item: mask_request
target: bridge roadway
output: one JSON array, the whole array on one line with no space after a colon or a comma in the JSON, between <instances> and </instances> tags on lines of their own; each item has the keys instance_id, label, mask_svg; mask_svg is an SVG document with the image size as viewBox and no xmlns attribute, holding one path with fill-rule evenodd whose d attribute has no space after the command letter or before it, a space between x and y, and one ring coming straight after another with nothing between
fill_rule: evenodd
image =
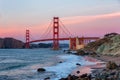
<instances>
[{"instance_id":1,"label":"bridge roadway","mask_svg":"<svg viewBox=\"0 0 120 80\"><path fill-rule=\"evenodd\" d=\"M96 40L100 38L98 37L81 37L78 39L89 40ZM34 40L29 42L30 43L36 42L49 41L53 41L55 39L42 39L38 40ZM62 41L63 40L69 40L71 38L59 38L58 40ZM71 39L73 39L72 37Z\"/></svg>"}]
</instances>

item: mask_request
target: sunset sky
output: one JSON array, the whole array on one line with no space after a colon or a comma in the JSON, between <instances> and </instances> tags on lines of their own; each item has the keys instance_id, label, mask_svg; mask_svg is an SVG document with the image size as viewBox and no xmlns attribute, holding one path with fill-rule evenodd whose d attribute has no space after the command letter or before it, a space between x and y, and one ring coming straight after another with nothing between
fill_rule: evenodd
<instances>
[{"instance_id":1,"label":"sunset sky","mask_svg":"<svg viewBox=\"0 0 120 80\"><path fill-rule=\"evenodd\" d=\"M96 36L101 37L105 34L107 33L114 32L120 33L120 0L0 0L0 37L4 38L5 37L11 37L22 40L23 42L25 39L25 30L28 29L31 31L31 39L39 39L42 34L47 28L53 17L56 16L60 17L61 22L63 23L70 32L76 36Z\"/></svg>"}]
</instances>

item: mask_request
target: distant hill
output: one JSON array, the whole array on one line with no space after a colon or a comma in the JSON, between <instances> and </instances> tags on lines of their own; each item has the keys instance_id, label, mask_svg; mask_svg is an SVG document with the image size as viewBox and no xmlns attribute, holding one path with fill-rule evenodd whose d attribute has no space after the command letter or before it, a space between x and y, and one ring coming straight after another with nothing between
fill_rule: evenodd
<instances>
[{"instance_id":1,"label":"distant hill","mask_svg":"<svg viewBox=\"0 0 120 80\"><path fill-rule=\"evenodd\" d=\"M31 43L30 48L51 48L53 44L51 43L40 43L38 44L32 44ZM70 46L67 44L60 44L60 48L68 48Z\"/></svg>"},{"instance_id":2,"label":"distant hill","mask_svg":"<svg viewBox=\"0 0 120 80\"><path fill-rule=\"evenodd\" d=\"M0 38L0 48L3 49L18 49L25 48L25 43L19 40L12 38ZM41 43L37 44L30 44L30 48L51 48L52 47L52 43ZM60 44L60 48L66 48L70 46L67 44Z\"/></svg>"},{"instance_id":3,"label":"distant hill","mask_svg":"<svg viewBox=\"0 0 120 80\"><path fill-rule=\"evenodd\" d=\"M50 43L40 43L36 44L30 44L30 48L49 48L53 45Z\"/></svg>"},{"instance_id":4,"label":"distant hill","mask_svg":"<svg viewBox=\"0 0 120 80\"><path fill-rule=\"evenodd\" d=\"M105 37L94 42L89 43L84 49L87 50L91 50L101 54L108 55L114 55L115 56L120 55L120 34L116 33L109 33L111 34L107 34L104 36Z\"/></svg>"},{"instance_id":5,"label":"distant hill","mask_svg":"<svg viewBox=\"0 0 120 80\"><path fill-rule=\"evenodd\" d=\"M24 43L22 41L12 38L0 38L0 48L5 49L9 49L14 48L12 49L17 48L24 48Z\"/></svg>"}]
</instances>

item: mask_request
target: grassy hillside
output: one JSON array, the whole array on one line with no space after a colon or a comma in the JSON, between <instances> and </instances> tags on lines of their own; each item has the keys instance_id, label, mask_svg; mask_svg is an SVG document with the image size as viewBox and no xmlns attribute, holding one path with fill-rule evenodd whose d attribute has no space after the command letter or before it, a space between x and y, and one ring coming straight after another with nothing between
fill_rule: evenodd
<instances>
[{"instance_id":1,"label":"grassy hillside","mask_svg":"<svg viewBox=\"0 0 120 80\"><path fill-rule=\"evenodd\" d=\"M101 54L110 55L116 55L114 56L119 55L120 55L120 34L114 33L109 33L111 34L106 34L103 38L98 40L94 42L92 42L87 45L86 45L84 49L87 50L93 51Z\"/></svg>"}]
</instances>

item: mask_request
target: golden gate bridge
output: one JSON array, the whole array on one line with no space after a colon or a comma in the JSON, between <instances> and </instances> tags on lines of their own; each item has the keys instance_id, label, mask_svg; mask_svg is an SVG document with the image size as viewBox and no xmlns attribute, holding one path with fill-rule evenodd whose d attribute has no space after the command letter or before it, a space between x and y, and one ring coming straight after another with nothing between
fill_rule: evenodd
<instances>
[{"instance_id":1,"label":"golden gate bridge","mask_svg":"<svg viewBox=\"0 0 120 80\"><path fill-rule=\"evenodd\" d=\"M26 48L30 48L30 43L36 42L49 41L53 41L53 48L54 50L58 50L59 48L59 41L68 40L69 40L69 48L73 50L77 49L79 47L80 49L80 46L88 43L94 40L96 40L100 38L98 37L74 37L72 33L71 35L71 33L64 25L60 20L59 17L54 17L52 21L52 26L51 28L51 23L48 28L43 35L45 34L50 35L51 30L52 32L52 38L42 39L34 40L30 40L30 30L26 30L26 42L25 46ZM60 35L60 31L64 31L62 32L64 33L68 36L66 37L62 37L61 39Z\"/></svg>"}]
</instances>

